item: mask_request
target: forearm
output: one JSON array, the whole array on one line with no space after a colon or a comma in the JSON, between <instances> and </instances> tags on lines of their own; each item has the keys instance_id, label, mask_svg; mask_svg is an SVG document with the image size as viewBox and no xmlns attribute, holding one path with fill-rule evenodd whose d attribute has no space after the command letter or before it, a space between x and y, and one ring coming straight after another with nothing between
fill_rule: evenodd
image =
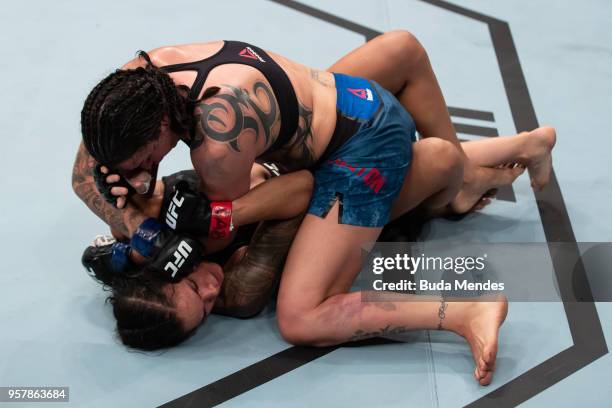
<instances>
[{"instance_id":1,"label":"forearm","mask_svg":"<svg viewBox=\"0 0 612 408\"><path fill-rule=\"evenodd\" d=\"M126 237L130 237L146 216L129 204L123 209L119 210L107 202L97 190L93 177L93 170L96 163L81 142L73 168L72 179L72 185L73 189L79 198L101 219L113 230Z\"/></svg>"},{"instance_id":2,"label":"forearm","mask_svg":"<svg viewBox=\"0 0 612 408\"><path fill-rule=\"evenodd\" d=\"M226 266L224 283L220 294L215 304L215 312L222 314L245 318L253 316L260 312L267 303L279 281L287 254L303 218L303 214L291 219L282 221L267 221L262 223L255 233L244 256L239 260Z\"/></svg>"},{"instance_id":3,"label":"forearm","mask_svg":"<svg viewBox=\"0 0 612 408\"><path fill-rule=\"evenodd\" d=\"M233 201L233 211L232 218L235 226L246 225L259 221L289 219L304 213L308 206L312 192L313 184L313 178L309 171L303 170L272 178L250 190L247 194Z\"/></svg>"}]
</instances>

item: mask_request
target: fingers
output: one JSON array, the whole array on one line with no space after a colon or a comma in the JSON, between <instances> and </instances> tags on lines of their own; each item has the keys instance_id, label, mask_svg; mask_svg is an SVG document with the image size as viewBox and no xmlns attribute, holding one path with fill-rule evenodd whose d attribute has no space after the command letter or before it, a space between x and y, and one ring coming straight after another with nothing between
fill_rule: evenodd
<instances>
[{"instance_id":1,"label":"fingers","mask_svg":"<svg viewBox=\"0 0 612 408\"><path fill-rule=\"evenodd\" d=\"M116 206L118 209L122 209L125 207L126 203L126 198L123 196L119 196L117 200Z\"/></svg>"},{"instance_id":2,"label":"fingers","mask_svg":"<svg viewBox=\"0 0 612 408\"><path fill-rule=\"evenodd\" d=\"M120 176L116 174L111 175L106 177L106 182L110 184L118 182L120 180Z\"/></svg>"},{"instance_id":3,"label":"fingers","mask_svg":"<svg viewBox=\"0 0 612 408\"><path fill-rule=\"evenodd\" d=\"M112 195L122 198L122 196L127 196L129 192L126 187L120 187L116 186L111 188L110 191ZM119 182L121 180L121 176L117 174L110 174L105 179L106 183L111 184ZM109 170L106 166L102 166L100 171L104 174L109 174Z\"/></svg>"},{"instance_id":4,"label":"fingers","mask_svg":"<svg viewBox=\"0 0 612 408\"><path fill-rule=\"evenodd\" d=\"M112 195L117 196L127 196L128 194L128 189L125 187L112 187L110 191Z\"/></svg>"}]
</instances>

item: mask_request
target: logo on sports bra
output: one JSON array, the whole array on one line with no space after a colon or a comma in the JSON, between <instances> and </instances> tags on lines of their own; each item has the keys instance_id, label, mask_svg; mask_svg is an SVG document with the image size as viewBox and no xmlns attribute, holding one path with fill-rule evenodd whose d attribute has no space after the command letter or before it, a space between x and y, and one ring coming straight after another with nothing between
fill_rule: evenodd
<instances>
[{"instance_id":1,"label":"logo on sports bra","mask_svg":"<svg viewBox=\"0 0 612 408\"><path fill-rule=\"evenodd\" d=\"M362 99L364 99L368 101L373 101L373 95L372 91L368 88L362 89L357 89L347 88L347 90L356 96Z\"/></svg>"},{"instance_id":2,"label":"logo on sports bra","mask_svg":"<svg viewBox=\"0 0 612 408\"><path fill-rule=\"evenodd\" d=\"M263 58L258 55L251 47L246 47L238 54L241 56L247 58L258 60L261 62L266 62Z\"/></svg>"}]
</instances>

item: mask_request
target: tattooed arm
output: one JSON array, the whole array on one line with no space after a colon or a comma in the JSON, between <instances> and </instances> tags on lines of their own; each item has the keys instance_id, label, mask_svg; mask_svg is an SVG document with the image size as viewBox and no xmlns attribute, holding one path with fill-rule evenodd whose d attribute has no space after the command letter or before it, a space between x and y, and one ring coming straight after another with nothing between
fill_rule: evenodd
<instances>
[{"instance_id":1,"label":"tattooed arm","mask_svg":"<svg viewBox=\"0 0 612 408\"><path fill-rule=\"evenodd\" d=\"M82 143L79 147L73 169L72 178L72 185L73 189L79 198L101 219L110 226L113 231L125 237L130 237L133 233L146 217L139 211L129 204L123 209L118 209L107 202L97 190L93 177L93 169L96 164L95 160L87 151Z\"/></svg>"},{"instance_id":2,"label":"tattooed arm","mask_svg":"<svg viewBox=\"0 0 612 408\"><path fill-rule=\"evenodd\" d=\"M216 94L206 98L197 105L196 112L197 121L191 156L194 167L202 179L203 192L212 200L233 200L248 192L250 170L256 156L274 142L273 137L280 126L280 119L278 106L270 86L257 79L252 86L243 88L230 85L215 88Z\"/></svg>"},{"instance_id":3,"label":"tattooed arm","mask_svg":"<svg viewBox=\"0 0 612 408\"><path fill-rule=\"evenodd\" d=\"M293 240L303 218L303 214L292 219L284 221L267 221L262 223L256 231L244 255L239 260L232 262L224 268L225 277L221 291L215 303L214 312L235 317L246 318L254 316L260 312L267 304L280 279L286 257Z\"/></svg>"}]
</instances>

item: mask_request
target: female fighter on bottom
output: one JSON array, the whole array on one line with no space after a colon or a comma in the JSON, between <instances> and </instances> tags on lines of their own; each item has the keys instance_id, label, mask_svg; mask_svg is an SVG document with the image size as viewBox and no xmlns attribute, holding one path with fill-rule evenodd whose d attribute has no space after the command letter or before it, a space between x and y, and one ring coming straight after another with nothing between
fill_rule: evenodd
<instances>
[{"instance_id":1,"label":"female fighter on bottom","mask_svg":"<svg viewBox=\"0 0 612 408\"><path fill-rule=\"evenodd\" d=\"M397 107L397 102L378 86L359 79L337 75L333 77L314 72L322 86L335 87L338 113L336 130L345 125L342 143L329 152L309 151L309 160L326 159L317 170L315 191L309 212L299 230L286 263L279 292L277 311L280 331L287 340L300 344L327 345L381 334L380 326L393 333L414 329L444 328L462 335L470 342L477 366L475 376L481 384L488 384L491 379L497 344L497 332L505 316L506 306L504 301L492 303L398 302L361 302L360 293L346 293L360 266L361 243L374 241L391 213L391 201L395 200L394 210L402 213L409 209L411 196L417 203L426 200L430 206L437 208L455 200L463 179L463 161L459 157L458 188L446 185L443 190L428 191L430 180L425 174L410 171L401 187L393 192L384 189L402 181L410 156L409 148L410 118ZM538 187L546 181L545 154L530 164L534 186ZM550 129L538 129L531 135L549 139L554 138ZM481 198L482 190L465 201L471 206ZM417 120L420 133L427 126ZM404 84L404 89L408 89L419 80ZM149 160L148 150L141 160ZM360 102L349 94L371 103ZM224 93L216 97L222 100L226 98ZM135 158L125 168L134 166ZM209 103L205 109L216 109ZM224 188L217 184L218 192ZM402 152L400 145L408 149Z\"/></svg>"},{"instance_id":2,"label":"female fighter on bottom","mask_svg":"<svg viewBox=\"0 0 612 408\"><path fill-rule=\"evenodd\" d=\"M268 302L280 278L285 258L308 204L312 187L312 175L304 171L287 174L270 181L271 176L279 175L274 166L256 164L251 174L251 191L234 202L234 208L238 210L238 236L230 246L219 253L207 257L179 282L170 283L160 278L152 268L133 266L121 276L104 270L96 277L114 290L111 300L120 338L127 346L149 350L178 345L196 332L210 312L244 318L258 314ZM459 188L460 175L456 151L443 142L433 138L415 143L413 165L409 172L421 172L433 185L456 184L450 190ZM494 303L461 302L448 304L459 310L449 316L458 322L448 321L442 328L454 331L467 339L476 357L484 345L483 328L497 329L503 320L504 309L498 310ZM462 143L468 155L488 161L492 164L513 163L519 160L535 161L542 153L533 136L519 135L505 140L495 139ZM179 182L186 182L195 190L199 181L194 171L186 171L165 178L158 182L153 197L147 200L134 199L134 204L148 217L164 216L164 203L171 199L171 193ZM347 339L351 340L396 334L408 329L404 327L363 333ZM281 221L268 221L244 227L243 224L274 217L290 217L296 215L292 219ZM369 302L376 307L388 307L389 303ZM417 311L419 302L410 302L410 310ZM408 180L403 191L411 191ZM465 325L464 329L455 328L459 322ZM482 327L469 326L477 321ZM394 208L394 215L402 211ZM450 200L452 192L445 196ZM490 312L497 309L498 314Z\"/></svg>"}]
</instances>

